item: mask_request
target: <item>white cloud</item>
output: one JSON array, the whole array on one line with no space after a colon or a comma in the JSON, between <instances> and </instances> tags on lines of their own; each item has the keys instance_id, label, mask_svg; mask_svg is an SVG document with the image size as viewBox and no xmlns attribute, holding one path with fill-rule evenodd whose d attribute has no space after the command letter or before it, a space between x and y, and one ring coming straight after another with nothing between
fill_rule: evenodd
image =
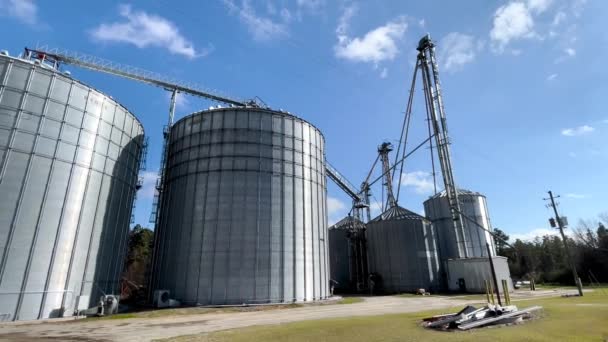
<instances>
[{"instance_id":1,"label":"white cloud","mask_svg":"<svg viewBox=\"0 0 608 342\"><path fill-rule=\"evenodd\" d=\"M383 68L380 74L380 78L384 78L383 79L387 77L388 75L388 70L385 66L385 68Z\"/></svg>"},{"instance_id":2,"label":"white cloud","mask_svg":"<svg viewBox=\"0 0 608 342\"><path fill-rule=\"evenodd\" d=\"M343 43L348 38L347 33L350 27L350 22L352 18L358 10L357 6L353 4L345 8L343 12L338 21L338 24L336 29L336 33L339 43Z\"/></svg>"},{"instance_id":3,"label":"white cloud","mask_svg":"<svg viewBox=\"0 0 608 342\"><path fill-rule=\"evenodd\" d=\"M347 32L350 18L354 15L354 7L349 7L345 11L339 21L338 27L336 30L338 42L334 47L335 57L345 59L357 62L371 62L376 64L382 61L394 59L399 51L397 41L403 37L407 28L407 24L405 18L401 17L384 25L371 30L361 37L350 37Z\"/></svg>"},{"instance_id":4,"label":"white cloud","mask_svg":"<svg viewBox=\"0 0 608 342\"><path fill-rule=\"evenodd\" d=\"M552 22L552 26L554 26L555 27L560 25L561 23L565 21L567 16L565 12L561 11L558 11L555 15Z\"/></svg>"},{"instance_id":5,"label":"white cloud","mask_svg":"<svg viewBox=\"0 0 608 342\"><path fill-rule=\"evenodd\" d=\"M132 44L139 48L154 47L166 48L169 52L191 58L207 55L211 49L197 51L192 42L183 37L174 23L162 17L142 11L133 11L130 5L121 5L119 8L119 13L126 21L110 23L103 23L90 32L93 38L100 41L127 43Z\"/></svg>"},{"instance_id":6,"label":"white cloud","mask_svg":"<svg viewBox=\"0 0 608 342\"><path fill-rule=\"evenodd\" d=\"M179 109L184 109L189 107L190 106L190 102L189 98L185 95L181 93L178 93L176 97L176 107Z\"/></svg>"},{"instance_id":7,"label":"white cloud","mask_svg":"<svg viewBox=\"0 0 608 342\"><path fill-rule=\"evenodd\" d=\"M176 110L186 110L190 107L191 103L189 97L186 95L182 93L177 93L176 98ZM169 103L171 98L171 93L166 91L165 95L168 103Z\"/></svg>"},{"instance_id":8,"label":"white cloud","mask_svg":"<svg viewBox=\"0 0 608 342\"><path fill-rule=\"evenodd\" d=\"M608 124L608 119L605 119L601 122L606 123Z\"/></svg>"},{"instance_id":9,"label":"white cloud","mask_svg":"<svg viewBox=\"0 0 608 342\"><path fill-rule=\"evenodd\" d=\"M546 11L551 5L553 1L554 0L528 0L527 2L528 8L532 11L536 13L541 13Z\"/></svg>"},{"instance_id":10,"label":"white cloud","mask_svg":"<svg viewBox=\"0 0 608 342\"><path fill-rule=\"evenodd\" d=\"M423 171L415 171L408 173L403 173L401 176L401 185L407 187L412 187L415 192L419 194L430 194L434 190L434 186L431 173Z\"/></svg>"},{"instance_id":11,"label":"white cloud","mask_svg":"<svg viewBox=\"0 0 608 342\"><path fill-rule=\"evenodd\" d=\"M508 0L505 4L499 7L494 13L493 24L490 34L492 52L497 53L510 52L512 43L526 39L534 39L539 42L546 41L554 44L558 51L564 51L563 55L558 57L554 62L558 63L573 57L576 52L571 46L578 40L577 33L579 25L575 22L580 16L588 0Z\"/></svg>"},{"instance_id":12,"label":"white cloud","mask_svg":"<svg viewBox=\"0 0 608 342\"><path fill-rule=\"evenodd\" d=\"M584 199L589 197L589 196L585 194L572 193L568 193L564 196L567 198L576 199Z\"/></svg>"},{"instance_id":13,"label":"white cloud","mask_svg":"<svg viewBox=\"0 0 608 342\"><path fill-rule=\"evenodd\" d=\"M270 18L258 16L255 10L252 6L250 0L243 0L240 7L232 0L222 0L223 2L231 13L236 13L241 22L246 26L255 41L268 41L288 36L288 31L286 26L284 23L276 22ZM283 19L285 19L286 13L282 13Z\"/></svg>"},{"instance_id":14,"label":"white cloud","mask_svg":"<svg viewBox=\"0 0 608 342\"><path fill-rule=\"evenodd\" d=\"M283 21L286 22L290 22L292 19L292 15L290 11L286 8L282 8L280 12L280 15Z\"/></svg>"},{"instance_id":15,"label":"white cloud","mask_svg":"<svg viewBox=\"0 0 608 342\"><path fill-rule=\"evenodd\" d=\"M475 55L477 47L473 36L468 35L456 32L451 32L442 39L439 44L439 59L444 64L444 68L447 72L460 70L466 64L471 62L475 59Z\"/></svg>"},{"instance_id":16,"label":"white cloud","mask_svg":"<svg viewBox=\"0 0 608 342\"><path fill-rule=\"evenodd\" d=\"M572 48L567 48L566 47L565 52L568 56L572 57L576 55L576 50Z\"/></svg>"},{"instance_id":17,"label":"white cloud","mask_svg":"<svg viewBox=\"0 0 608 342\"><path fill-rule=\"evenodd\" d=\"M586 125L582 125L584 126L580 126L572 128L568 128L561 130L561 134L565 136L579 136L588 134L592 133L595 129L593 127Z\"/></svg>"},{"instance_id":18,"label":"white cloud","mask_svg":"<svg viewBox=\"0 0 608 342\"><path fill-rule=\"evenodd\" d=\"M266 9L269 14L274 15L278 12L277 11L276 7L272 1L266 1Z\"/></svg>"},{"instance_id":19,"label":"white cloud","mask_svg":"<svg viewBox=\"0 0 608 342\"><path fill-rule=\"evenodd\" d=\"M494 45L495 51L501 53L504 49L511 41L523 38L531 38L535 36L534 29L534 21L529 8L525 3L515 1L502 6L497 9L494 15L493 27L490 33L490 37Z\"/></svg>"},{"instance_id":20,"label":"white cloud","mask_svg":"<svg viewBox=\"0 0 608 342\"><path fill-rule=\"evenodd\" d=\"M426 27L426 23L425 19L421 19L418 21L418 25L422 28L425 28Z\"/></svg>"},{"instance_id":21,"label":"white cloud","mask_svg":"<svg viewBox=\"0 0 608 342\"><path fill-rule=\"evenodd\" d=\"M513 233L509 234L510 238L510 241L514 242L517 239L524 241L533 241L537 237L541 238L546 235L553 236L559 236L559 232L557 229L545 228L537 228L529 231L525 233ZM572 229L567 229L563 231L568 235L572 235Z\"/></svg>"},{"instance_id":22,"label":"white cloud","mask_svg":"<svg viewBox=\"0 0 608 342\"><path fill-rule=\"evenodd\" d=\"M575 17L579 17L582 13L587 2L587 0L573 0L572 2L571 9Z\"/></svg>"},{"instance_id":23,"label":"white cloud","mask_svg":"<svg viewBox=\"0 0 608 342\"><path fill-rule=\"evenodd\" d=\"M547 81L551 81L555 80L558 76L558 74L556 73L552 73L554 74L550 74L547 78Z\"/></svg>"},{"instance_id":24,"label":"white cloud","mask_svg":"<svg viewBox=\"0 0 608 342\"><path fill-rule=\"evenodd\" d=\"M572 48L568 47L563 50L563 55L557 58L556 57L555 63L557 64L563 62L576 56L576 50Z\"/></svg>"},{"instance_id":25,"label":"white cloud","mask_svg":"<svg viewBox=\"0 0 608 342\"><path fill-rule=\"evenodd\" d=\"M328 216L333 216L337 214L341 214L347 207L345 203L338 199L334 197L328 196L327 199L327 204Z\"/></svg>"},{"instance_id":26,"label":"white cloud","mask_svg":"<svg viewBox=\"0 0 608 342\"><path fill-rule=\"evenodd\" d=\"M325 2L324 0L297 0L296 3L298 8L306 9L312 11L317 11L322 7L324 6Z\"/></svg>"},{"instance_id":27,"label":"white cloud","mask_svg":"<svg viewBox=\"0 0 608 342\"><path fill-rule=\"evenodd\" d=\"M154 197L156 189L155 187L158 176L158 171L145 171L140 174L140 176L143 182L141 188L138 193L138 199L151 199Z\"/></svg>"},{"instance_id":28,"label":"white cloud","mask_svg":"<svg viewBox=\"0 0 608 342\"><path fill-rule=\"evenodd\" d=\"M382 205L380 202L374 201L370 203L370 214L372 218L372 219L382 213Z\"/></svg>"},{"instance_id":29,"label":"white cloud","mask_svg":"<svg viewBox=\"0 0 608 342\"><path fill-rule=\"evenodd\" d=\"M38 8L33 0L0 0L0 16L7 16L14 17L18 19L27 24L33 25L38 22Z\"/></svg>"}]
</instances>

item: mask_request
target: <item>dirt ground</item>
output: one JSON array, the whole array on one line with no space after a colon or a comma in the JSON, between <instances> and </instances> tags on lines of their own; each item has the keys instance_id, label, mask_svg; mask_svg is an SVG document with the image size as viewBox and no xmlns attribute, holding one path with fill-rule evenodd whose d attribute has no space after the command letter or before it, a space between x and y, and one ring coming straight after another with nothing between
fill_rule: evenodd
<instances>
[{"instance_id":1,"label":"dirt ground","mask_svg":"<svg viewBox=\"0 0 608 342\"><path fill-rule=\"evenodd\" d=\"M59 319L43 321L0 323L0 341L48 341L52 340L71 341L149 341L161 338L165 338L259 325L278 324L306 320L330 318L415 312L437 309L460 309L464 304L479 301L478 298L472 299L465 296L448 296L405 297L384 296L380 297L365 297L361 303L338 305L314 305L287 309L244 312L210 313L191 315L175 315L145 318L103 319ZM538 298L542 296L554 296L573 291L548 290L531 293L527 291L519 291L512 299Z\"/></svg>"}]
</instances>

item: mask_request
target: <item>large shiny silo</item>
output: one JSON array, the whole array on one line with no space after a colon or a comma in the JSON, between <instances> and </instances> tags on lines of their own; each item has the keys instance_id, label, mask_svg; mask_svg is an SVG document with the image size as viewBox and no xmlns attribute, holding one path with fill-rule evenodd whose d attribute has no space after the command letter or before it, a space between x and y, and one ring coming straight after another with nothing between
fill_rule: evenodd
<instances>
[{"instance_id":1,"label":"large shiny silo","mask_svg":"<svg viewBox=\"0 0 608 342\"><path fill-rule=\"evenodd\" d=\"M374 283L369 285L375 293L394 293L415 291L422 288L428 291L437 291L441 286L439 273L440 265L437 251L435 231L430 222L423 217L406 209L396 206L390 208L380 215L366 224L367 228L366 233L368 245L368 254L370 278Z\"/></svg>"},{"instance_id":2,"label":"large shiny silo","mask_svg":"<svg viewBox=\"0 0 608 342\"><path fill-rule=\"evenodd\" d=\"M368 276L367 263L367 243L365 237L365 224L356 218L349 215L328 228L329 238L330 277L337 292L355 292L360 291L366 288Z\"/></svg>"},{"instance_id":3,"label":"large shiny silo","mask_svg":"<svg viewBox=\"0 0 608 342\"><path fill-rule=\"evenodd\" d=\"M76 308L96 304L103 293L118 293L118 289L136 184L143 139L143 128L133 115L109 97L53 69L28 61L1 55L0 63L0 320L25 320L72 315Z\"/></svg>"},{"instance_id":4,"label":"large shiny silo","mask_svg":"<svg viewBox=\"0 0 608 342\"><path fill-rule=\"evenodd\" d=\"M467 218L463 217L463 222L465 234L465 244L467 251L468 257L487 257L487 250L486 243L490 243L490 249L492 256L496 256L494 240L491 235L492 228L489 217L485 195L468 190L458 189L458 195L461 211ZM444 260L461 257L457 253L457 246L455 241L454 234L449 234L454 231L452 217L445 191L430 198L424 202L425 213L428 219L430 219L437 231L440 247L441 256ZM471 222L472 219L475 223Z\"/></svg>"},{"instance_id":5,"label":"large shiny silo","mask_svg":"<svg viewBox=\"0 0 608 342\"><path fill-rule=\"evenodd\" d=\"M308 123L287 113L252 107L238 107L209 110L195 113L176 122L171 130L161 210L155 238L154 268L151 290L170 290L170 297L191 305L206 305L308 301L328 297L326 190L324 159L324 139L320 131Z\"/></svg>"}]
</instances>

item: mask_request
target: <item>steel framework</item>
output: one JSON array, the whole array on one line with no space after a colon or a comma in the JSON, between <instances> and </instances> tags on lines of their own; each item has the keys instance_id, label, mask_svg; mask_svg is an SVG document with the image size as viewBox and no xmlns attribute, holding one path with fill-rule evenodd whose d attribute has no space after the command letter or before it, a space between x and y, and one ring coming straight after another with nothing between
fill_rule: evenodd
<instances>
[{"instance_id":1,"label":"steel framework","mask_svg":"<svg viewBox=\"0 0 608 342\"><path fill-rule=\"evenodd\" d=\"M363 184L361 190L357 190L355 186L350 182L329 163L326 161L325 169L328 177L348 195L350 196L353 201L353 205L354 217L362 221L363 221L363 211L367 209L367 222L370 218L369 207L369 188Z\"/></svg>"},{"instance_id":2,"label":"steel framework","mask_svg":"<svg viewBox=\"0 0 608 342\"><path fill-rule=\"evenodd\" d=\"M441 90L438 67L435 55L435 45L428 34L419 41L416 69L421 71L427 112L435 139L435 145L441 169L443 181L451 213L458 244L458 252L461 257L468 257L468 253L465 245L465 236L457 190L454 180L449 144L450 146L447 123ZM410 104L407 108L411 108Z\"/></svg>"},{"instance_id":3,"label":"steel framework","mask_svg":"<svg viewBox=\"0 0 608 342\"><path fill-rule=\"evenodd\" d=\"M392 175L390 171L389 153L393 150L392 144L386 142L381 144L378 148L378 152L382 163L382 169L384 177L384 184L387 190L387 195L386 208L391 208L397 205L393 192Z\"/></svg>"},{"instance_id":4,"label":"steel framework","mask_svg":"<svg viewBox=\"0 0 608 342\"><path fill-rule=\"evenodd\" d=\"M161 74L139 68L110 61L99 57L62 49L41 46L34 49L25 48L25 57L30 59L34 58L51 64L55 69L59 68L61 63L77 66L91 70L105 73L126 78L160 87L173 92L183 93L208 99L214 101L236 106L257 106L256 102L252 100L247 101L236 99L223 95L219 94L215 91L205 89L193 83L189 83L170 78Z\"/></svg>"},{"instance_id":5,"label":"steel framework","mask_svg":"<svg viewBox=\"0 0 608 342\"><path fill-rule=\"evenodd\" d=\"M163 130L163 152L156 186L156 190L150 219L150 223L156 223L165 181L164 173L167 151L167 143L174 120L176 99L178 93L183 93L238 107L267 107L262 101L257 98L246 100L237 99L220 94L216 91L207 90L193 83L188 83L167 77L158 73L131 66L110 61L99 57L72 51L44 46L37 46L36 49L25 48L24 58L35 60L58 70L61 64L72 65L91 70L101 72L160 87L171 92L168 121ZM367 216L369 221L369 188L364 186L360 192L326 161L326 169L328 177L332 180L348 195L353 199L353 207L358 218L362 219L362 211L367 208Z\"/></svg>"}]
</instances>

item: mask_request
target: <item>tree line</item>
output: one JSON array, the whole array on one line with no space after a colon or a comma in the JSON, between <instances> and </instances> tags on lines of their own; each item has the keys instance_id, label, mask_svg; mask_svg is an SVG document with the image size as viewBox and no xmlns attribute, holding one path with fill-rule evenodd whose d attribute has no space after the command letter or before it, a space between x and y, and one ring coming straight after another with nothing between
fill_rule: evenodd
<instances>
[{"instance_id":1,"label":"tree line","mask_svg":"<svg viewBox=\"0 0 608 342\"><path fill-rule=\"evenodd\" d=\"M121 281L121 302L130 301L134 303L138 302L145 301L146 291L150 269L153 250L153 245L154 231L137 224L129 233L128 248L126 257L124 263L124 269Z\"/></svg>"},{"instance_id":2,"label":"tree line","mask_svg":"<svg viewBox=\"0 0 608 342\"><path fill-rule=\"evenodd\" d=\"M499 229L495 229L495 241L498 255L507 257L513 280L533 280L538 283L553 283L574 285L570 268L566 258L565 248L562 239L557 235L538 236L531 241L524 241L517 239L513 242L509 241L509 236ZM608 282L608 224L608 213L599 216L598 221L586 220L581 220L573 230L572 234L567 235L567 243L579 276L583 282L588 284Z\"/></svg>"}]
</instances>

